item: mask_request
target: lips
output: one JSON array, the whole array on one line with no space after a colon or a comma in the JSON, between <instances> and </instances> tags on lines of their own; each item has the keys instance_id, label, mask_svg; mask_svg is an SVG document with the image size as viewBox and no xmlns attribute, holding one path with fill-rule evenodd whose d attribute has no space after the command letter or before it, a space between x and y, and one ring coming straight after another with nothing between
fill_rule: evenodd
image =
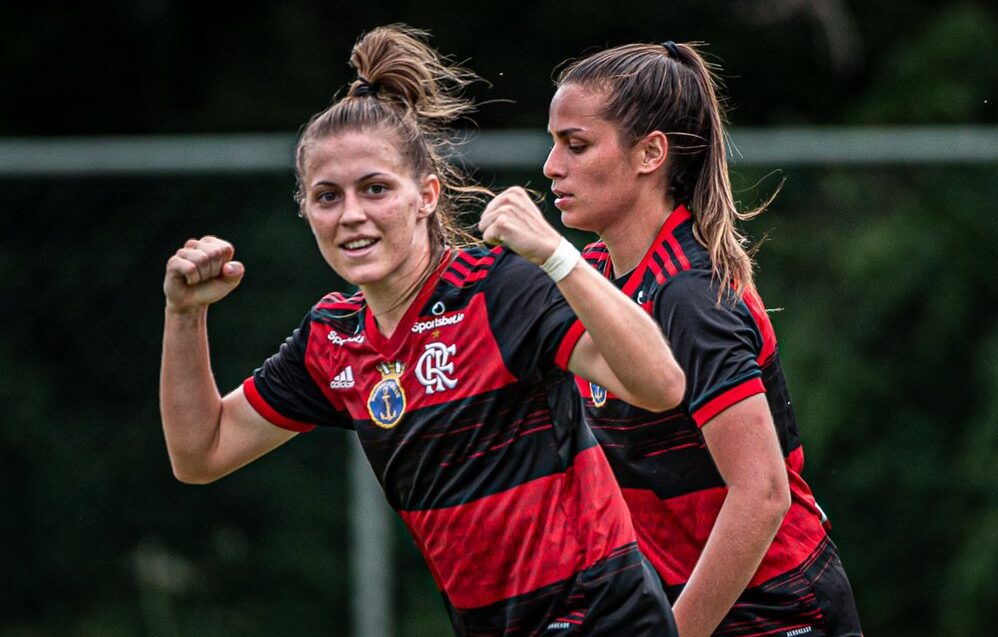
<instances>
[{"instance_id":1,"label":"lips","mask_svg":"<svg viewBox=\"0 0 998 637\"><path fill-rule=\"evenodd\" d=\"M570 204L574 199L573 193L569 193L556 189L552 189L552 191L556 197L554 203L557 208L561 209Z\"/></svg>"},{"instance_id":2,"label":"lips","mask_svg":"<svg viewBox=\"0 0 998 637\"><path fill-rule=\"evenodd\" d=\"M375 238L367 237L358 237L344 242L340 244L341 248L352 254L362 252L377 243L379 240Z\"/></svg>"}]
</instances>

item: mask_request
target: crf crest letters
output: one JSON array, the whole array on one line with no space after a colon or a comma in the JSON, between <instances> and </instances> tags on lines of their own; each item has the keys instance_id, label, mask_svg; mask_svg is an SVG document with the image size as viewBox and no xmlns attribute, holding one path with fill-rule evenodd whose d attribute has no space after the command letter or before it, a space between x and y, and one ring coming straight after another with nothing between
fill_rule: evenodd
<instances>
[{"instance_id":1,"label":"crf crest letters","mask_svg":"<svg viewBox=\"0 0 998 637\"><path fill-rule=\"evenodd\" d=\"M426 388L427 395L453 388L457 385L457 379L451 377L454 370L454 364L450 359L456 352L456 346L452 344L447 346L439 342L434 342L426 345L425 350L417 362L416 373L418 381Z\"/></svg>"}]
</instances>

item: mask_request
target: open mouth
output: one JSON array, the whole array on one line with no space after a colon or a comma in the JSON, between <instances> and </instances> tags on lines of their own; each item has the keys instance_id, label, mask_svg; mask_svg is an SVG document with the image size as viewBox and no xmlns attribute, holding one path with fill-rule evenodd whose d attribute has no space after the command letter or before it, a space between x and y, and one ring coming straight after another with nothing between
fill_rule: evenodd
<instances>
[{"instance_id":1,"label":"open mouth","mask_svg":"<svg viewBox=\"0 0 998 637\"><path fill-rule=\"evenodd\" d=\"M358 238L345 242L341 244L342 248L351 253L363 251L378 242L378 239L372 238Z\"/></svg>"}]
</instances>

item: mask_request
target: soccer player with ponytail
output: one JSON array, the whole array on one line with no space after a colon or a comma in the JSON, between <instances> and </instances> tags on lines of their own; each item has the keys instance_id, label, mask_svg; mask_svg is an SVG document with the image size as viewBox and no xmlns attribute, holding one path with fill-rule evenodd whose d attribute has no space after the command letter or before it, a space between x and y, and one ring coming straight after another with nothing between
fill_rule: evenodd
<instances>
[{"instance_id":1,"label":"soccer player with ponytail","mask_svg":"<svg viewBox=\"0 0 998 637\"><path fill-rule=\"evenodd\" d=\"M566 226L598 233L600 241L588 247L583 256L602 274L639 303L659 322L688 380L682 405L663 415L629 405L597 382L579 378L589 424L604 448L628 502L642 550L655 565L672 600L680 637L719 635L860 635L860 627L851 589L814 497L802 478L803 450L780 361L774 331L753 282L753 264L737 225L762 211L739 212L733 199L726 160L724 117L710 68L693 44L660 43L617 46L568 63L560 73L548 118L553 147L544 167Z\"/></svg>"},{"instance_id":2,"label":"soccer player with ponytail","mask_svg":"<svg viewBox=\"0 0 998 637\"><path fill-rule=\"evenodd\" d=\"M238 388L222 398L212 376L207 344L207 308L236 288L245 272L231 244L212 236L189 240L166 264L166 312L161 383L161 409L166 442L176 477L195 484L218 479L318 425L354 430L390 504L400 515L427 561L458 635L503 636L623 635L653 637L676 634L661 581L639 551L628 511L604 454L583 421L571 373L581 375L650 410L667 410L680 402L685 379L654 320L581 260L579 253L548 224L523 189L513 188L488 201L479 226L493 250L472 244L454 216L487 194L446 161L447 127L473 107L459 92L475 76L435 53L420 32L398 25L372 30L356 43L350 62L359 74L346 96L310 119L295 152L299 209L329 266L359 290L352 294L330 293L313 306L289 339Z\"/></svg>"}]
</instances>

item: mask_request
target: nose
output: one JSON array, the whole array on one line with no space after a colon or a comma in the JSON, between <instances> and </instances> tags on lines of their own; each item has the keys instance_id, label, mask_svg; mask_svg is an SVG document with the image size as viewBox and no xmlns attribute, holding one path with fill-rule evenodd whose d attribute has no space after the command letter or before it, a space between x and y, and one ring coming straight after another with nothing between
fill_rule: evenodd
<instances>
[{"instance_id":1,"label":"nose","mask_svg":"<svg viewBox=\"0 0 998 637\"><path fill-rule=\"evenodd\" d=\"M549 179L555 179L564 176L564 171L560 159L560 152L557 144L552 146L552 147L543 166L543 174Z\"/></svg>"},{"instance_id":2,"label":"nose","mask_svg":"<svg viewBox=\"0 0 998 637\"><path fill-rule=\"evenodd\" d=\"M362 223L367 217L359 197L351 191L344 192L343 209L339 222L346 225Z\"/></svg>"}]
</instances>

